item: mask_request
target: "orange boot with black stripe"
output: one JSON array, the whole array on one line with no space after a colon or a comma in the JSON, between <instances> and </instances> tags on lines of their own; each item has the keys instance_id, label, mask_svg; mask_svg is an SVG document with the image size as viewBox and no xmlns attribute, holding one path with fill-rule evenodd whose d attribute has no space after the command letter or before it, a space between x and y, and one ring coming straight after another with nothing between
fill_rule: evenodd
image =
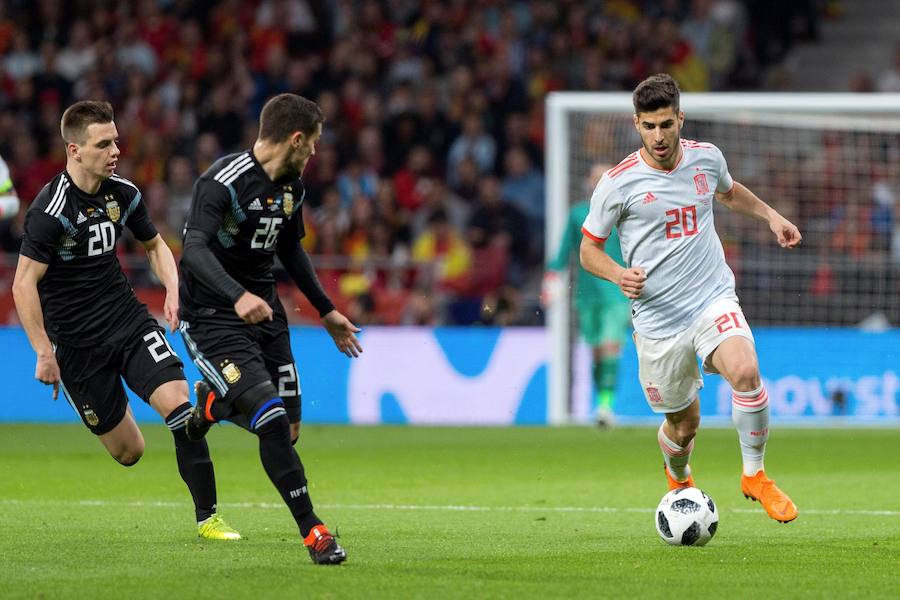
<instances>
[{"instance_id":1,"label":"orange boot with black stripe","mask_svg":"<svg viewBox=\"0 0 900 600\"><path fill-rule=\"evenodd\" d=\"M191 411L190 417L187 422L186 429L186 434L189 439L193 441L198 441L204 438L211 427L217 421L213 418L211 410L212 405L216 398L215 393L204 380L200 380L195 383L194 388L196 398L196 402Z\"/></svg>"}]
</instances>

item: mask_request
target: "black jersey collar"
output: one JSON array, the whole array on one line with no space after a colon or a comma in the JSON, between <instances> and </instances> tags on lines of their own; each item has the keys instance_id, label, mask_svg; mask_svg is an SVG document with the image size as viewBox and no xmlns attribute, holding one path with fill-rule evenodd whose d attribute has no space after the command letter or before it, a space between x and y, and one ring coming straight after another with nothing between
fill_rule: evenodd
<instances>
[{"instance_id":1,"label":"black jersey collar","mask_svg":"<svg viewBox=\"0 0 900 600\"><path fill-rule=\"evenodd\" d=\"M109 181L109 178L102 179L96 193L91 194L80 188L75 182L73 178L66 168L64 169L63 174L71 184L70 190L74 192L80 197L87 200L97 200L101 198Z\"/></svg>"}]
</instances>

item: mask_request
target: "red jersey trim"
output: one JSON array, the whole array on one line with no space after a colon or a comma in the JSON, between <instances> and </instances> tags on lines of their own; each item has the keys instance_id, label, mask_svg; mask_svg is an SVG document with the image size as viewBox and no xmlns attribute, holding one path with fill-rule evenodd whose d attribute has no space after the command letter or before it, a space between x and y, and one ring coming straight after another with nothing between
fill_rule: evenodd
<instances>
[{"instance_id":1,"label":"red jersey trim","mask_svg":"<svg viewBox=\"0 0 900 600\"><path fill-rule=\"evenodd\" d=\"M628 162L624 161L614 168L609 170L607 174L610 178L614 178L623 172L637 165L640 161L637 158L626 161Z\"/></svg>"},{"instance_id":2,"label":"red jersey trim","mask_svg":"<svg viewBox=\"0 0 900 600\"><path fill-rule=\"evenodd\" d=\"M681 139L681 145L686 147L698 149L714 149L713 145L710 144L687 139Z\"/></svg>"},{"instance_id":3,"label":"red jersey trim","mask_svg":"<svg viewBox=\"0 0 900 600\"><path fill-rule=\"evenodd\" d=\"M625 163L634 160L637 156L637 152L639 151L634 151L623 159L615 166L611 169L609 170L614 170Z\"/></svg>"},{"instance_id":4,"label":"red jersey trim","mask_svg":"<svg viewBox=\"0 0 900 600\"><path fill-rule=\"evenodd\" d=\"M596 236L591 233L584 227L582 227L582 232L585 237L587 237L593 241L599 243L603 243L607 240L609 236L604 237L600 237Z\"/></svg>"},{"instance_id":5,"label":"red jersey trim","mask_svg":"<svg viewBox=\"0 0 900 600\"><path fill-rule=\"evenodd\" d=\"M637 152L633 152L627 156L616 165L607 171L606 175L611 178L628 169L637 164L634 162L637 158Z\"/></svg>"}]
</instances>

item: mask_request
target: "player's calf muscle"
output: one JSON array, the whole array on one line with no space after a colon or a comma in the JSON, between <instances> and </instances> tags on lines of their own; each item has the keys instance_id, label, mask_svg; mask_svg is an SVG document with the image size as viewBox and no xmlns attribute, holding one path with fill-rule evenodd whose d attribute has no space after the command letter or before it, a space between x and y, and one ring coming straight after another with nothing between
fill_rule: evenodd
<instances>
[{"instance_id":1,"label":"player's calf muscle","mask_svg":"<svg viewBox=\"0 0 900 600\"><path fill-rule=\"evenodd\" d=\"M174 410L183 404L189 402L189 398L187 384L185 380L173 380L161 384L150 394L150 404L164 419Z\"/></svg>"}]
</instances>

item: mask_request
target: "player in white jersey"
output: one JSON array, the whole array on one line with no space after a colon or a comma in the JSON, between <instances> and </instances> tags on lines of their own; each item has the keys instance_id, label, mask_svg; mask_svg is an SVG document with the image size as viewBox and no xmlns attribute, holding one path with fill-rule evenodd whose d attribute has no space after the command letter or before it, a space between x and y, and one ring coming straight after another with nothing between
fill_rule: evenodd
<instances>
[{"instance_id":1,"label":"player in white jersey","mask_svg":"<svg viewBox=\"0 0 900 600\"><path fill-rule=\"evenodd\" d=\"M6 162L0 156L0 221L10 219L18 214L20 206L19 199L14 188L9 169Z\"/></svg>"},{"instance_id":2,"label":"player in white jersey","mask_svg":"<svg viewBox=\"0 0 900 600\"><path fill-rule=\"evenodd\" d=\"M631 299L641 385L652 411L666 415L658 433L670 489L693 486L689 461L700 419L698 391L704 383L696 360L699 355L705 372L724 376L733 389L733 421L738 431L743 459L742 491L746 497L759 500L770 517L783 523L797 518L797 507L765 474L763 460L769 424L768 396L761 379L752 333L738 303L732 274L713 224L713 199L733 210L766 222L783 248L795 248L802 239L799 229L731 177L722 152L713 145L679 138L685 115L680 111L678 86L670 76L661 73L641 82L633 92L634 122L643 146L605 174L593 192L590 211L584 223L581 250L582 266L594 275L612 281ZM614 226L618 229L626 268L616 264L604 251L605 241Z\"/></svg>"}]
</instances>

